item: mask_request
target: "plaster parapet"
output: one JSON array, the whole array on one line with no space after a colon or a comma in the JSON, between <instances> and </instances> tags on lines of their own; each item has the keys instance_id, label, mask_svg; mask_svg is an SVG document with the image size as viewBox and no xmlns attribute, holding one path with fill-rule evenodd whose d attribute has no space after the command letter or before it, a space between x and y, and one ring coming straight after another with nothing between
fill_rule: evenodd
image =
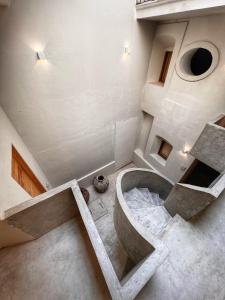
<instances>
[{"instance_id":1,"label":"plaster parapet","mask_svg":"<svg viewBox=\"0 0 225 300\"><path fill-rule=\"evenodd\" d=\"M217 171L221 173L225 170L225 157L224 153L225 145L225 128L222 127L212 122L208 122L205 127L191 150L191 155Z\"/></svg>"},{"instance_id":2,"label":"plaster parapet","mask_svg":"<svg viewBox=\"0 0 225 300\"><path fill-rule=\"evenodd\" d=\"M209 188L205 188L191 185L178 183L173 188L171 192L167 198L165 202L165 207L173 217L178 214L187 221L202 211L216 200L225 189L225 174L223 174L219 180L215 183L213 187Z\"/></svg>"}]
</instances>

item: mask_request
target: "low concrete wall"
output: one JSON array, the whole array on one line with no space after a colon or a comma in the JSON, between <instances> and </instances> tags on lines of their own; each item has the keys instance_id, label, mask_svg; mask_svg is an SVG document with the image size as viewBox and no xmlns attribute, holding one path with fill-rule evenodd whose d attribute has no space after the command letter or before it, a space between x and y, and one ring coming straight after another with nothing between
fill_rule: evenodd
<instances>
[{"instance_id":1,"label":"low concrete wall","mask_svg":"<svg viewBox=\"0 0 225 300\"><path fill-rule=\"evenodd\" d=\"M24 232L18 228L16 228L10 225L5 221L0 221L0 249L6 247L15 245L30 241L34 239L34 237Z\"/></svg>"},{"instance_id":2,"label":"low concrete wall","mask_svg":"<svg viewBox=\"0 0 225 300\"><path fill-rule=\"evenodd\" d=\"M186 220L190 219L202 211L208 206L212 203L218 198L225 188L225 175L222 175L220 179L210 188L204 188L196 186L184 184L176 184L167 198L165 202L165 206L169 213L174 217L177 213Z\"/></svg>"},{"instance_id":3,"label":"low concrete wall","mask_svg":"<svg viewBox=\"0 0 225 300\"><path fill-rule=\"evenodd\" d=\"M1 217L0 224L0 248L18 244L38 238L46 233L59 226L70 219L79 214L78 208L74 202L74 197L71 188L72 181L34 198L26 201L10 209L5 211Z\"/></svg>"},{"instance_id":4,"label":"low concrete wall","mask_svg":"<svg viewBox=\"0 0 225 300\"><path fill-rule=\"evenodd\" d=\"M224 153L225 149L225 128L222 127L215 124L211 122L210 122L208 123L207 123L203 131L193 147L191 151L191 155L197 159L203 162L212 168L218 171L219 172L223 172L224 169L225 171L225 157Z\"/></svg>"},{"instance_id":5,"label":"low concrete wall","mask_svg":"<svg viewBox=\"0 0 225 300\"><path fill-rule=\"evenodd\" d=\"M116 187L117 189L116 202L114 214L114 222L117 233L120 240L124 248L132 260L137 263L139 262L147 256L155 251L158 251L162 246L159 239L155 238L150 232L146 231L144 227L135 220L123 196L123 192L125 192L135 187L145 187L149 188L153 192L157 192L163 200L167 197L173 186L174 185L165 178L155 171L153 171L146 169L139 169L135 168L124 171L120 173L117 179Z\"/></svg>"}]
</instances>

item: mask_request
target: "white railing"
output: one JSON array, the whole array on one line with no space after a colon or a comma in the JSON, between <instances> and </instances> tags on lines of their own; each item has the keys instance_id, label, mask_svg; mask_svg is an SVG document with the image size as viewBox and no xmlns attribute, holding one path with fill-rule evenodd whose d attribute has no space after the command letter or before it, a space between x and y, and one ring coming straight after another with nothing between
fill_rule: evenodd
<instances>
[{"instance_id":1,"label":"white railing","mask_svg":"<svg viewBox=\"0 0 225 300\"><path fill-rule=\"evenodd\" d=\"M136 5L142 4L147 2L157 2L158 0L136 0ZM159 0L160 1L160 0ZM161 0L162 1L162 0Z\"/></svg>"}]
</instances>

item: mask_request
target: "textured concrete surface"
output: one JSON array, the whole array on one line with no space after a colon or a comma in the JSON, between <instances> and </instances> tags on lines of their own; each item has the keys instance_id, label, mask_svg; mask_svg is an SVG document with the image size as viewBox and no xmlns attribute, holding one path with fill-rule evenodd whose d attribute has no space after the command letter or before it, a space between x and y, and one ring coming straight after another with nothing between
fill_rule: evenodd
<instances>
[{"instance_id":1,"label":"textured concrete surface","mask_svg":"<svg viewBox=\"0 0 225 300\"><path fill-rule=\"evenodd\" d=\"M210 122L206 124L206 125L198 139L191 150L191 155L197 159L203 162L207 165L221 173L221 172L225 170L225 157L224 153L225 145L225 128L221 127Z\"/></svg>"},{"instance_id":2,"label":"textured concrete surface","mask_svg":"<svg viewBox=\"0 0 225 300\"><path fill-rule=\"evenodd\" d=\"M143 260L139 263L120 281L111 262L101 238L95 224L93 219L79 188L75 180L72 184L72 190L78 207L83 221L93 247L100 266L111 295L113 300L133 300L154 274L157 269L160 265L165 259L168 254L168 251L163 244L158 241L156 246L154 242L155 250Z\"/></svg>"},{"instance_id":3,"label":"textured concrete surface","mask_svg":"<svg viewBox=\"0 0 225 300\"><path fill-rule=\"evenodd\" d=\"M79 214L71 189L69 188L55 194L55 190L58 191L62 187L58 187L38 197L40 200L39 202L16 213L10 216L6 220L7 224L16 227L20 229L24 232L36 238L37 238L48 232ZM43 198L42 200L39 198Z\"/></svg>"},{"instance_id":4,"label":"textured concrete surface","mask_svg":"<svg viewBox=\"0 0 225 300\"><path fill-rule=\"evenodd\" d=\"M225 288L224 284L225 278L225 268L224 245L224 241L220 240L220 244L215 244L206 234L199 230L198 226L186 222L177 216L175 221L164 236L163 241L169 249L170 253L168 257L158 270L151 280L141 292L137 298L139 300L147 300L151 299L158 300L166 299L171 300L224 300L225 296Z\"/></svg>"},{"instance_id":5,"label":"textured concrete surface","mask_svg":"<svg viewBox=\"0 0 225 300\"><path fill-rule=\"evenodd\" d=\"M78 299L83 300L104 299L111 299L108 292L103 276L99 267L87 235L81 221L71 220L37 240L26 244L10 248L4 249L0 251L0 299L3 300L51 300Z\"/></svg>"},{"instance_id":6,"label":"textured concrete surface","mask_svg":"<svg viewBox=\"0 0 225 300\"><path fill-rule=\"evenodd\" d=\"M166 254L167 250L157 237L139 223L135 219L124 198L123 193L128 191L135 187L140 188L149 188L150 192L158 193L161 199L165 200L174 185L171 182L156 172L151 170L133 168L120 172L116 184L116 203L114 213L114 222L117 234L124 248L132 260L137 263L143 259L151 253L158 252L162 259ZM160 265L160 258L159 263Z\"/></svg>"},{"instance_id":7,"label":"textured concrete surface","mask_svg":"<svg viewBox=\"0 0 225 300\"><path fill-rule=\"evenodd\" d=\"M119 279L122 279L124 276L134 265L129 259L127 254L123 248L117 236L113 220L113 215L115 203L116 191L115 187L116 183L116 178L120 171L108 176L109 180L109 188L107 192L103 194L100 194L96 192L92 185L88 188L90 195L89 206L91 207L96 200L99 199L102 201L108 213L97 220L95 222L97 228L101 237L107 252L109 256L114 268ZM134 167L134 164L130 164L123 169L126 169L130 167Z\"/></svg>"},{"instance_id":8,"label":"textured concrete surface","mask_svg":"<svg viewBox=\"0 0 225 300\"><path fill-rule=\"evenodd\" d=\"M5 247L11 245L15 245L20 242L24 242L39 237L74 217L74 216L78 214L78 209L74 201L74 197L71 190L71 185L73 181L71 181L38 196L25 201L7 210L3 211L0 217L0 226L2 231L0 237L0 247Z\"/></svg>"},{"instance_id":9,"label":"textured concrete surface","mask_svg":"<svg viewBox=\"0 0 225 300\"><path fill-rule=\"evenodd\" d=\"M215 180L209 188L204 188L196 186L185 184L176 184L168 196L165 202L165 207L173 217L178 214L186 220L188 220L195 216L207 208L211 204L213 206L217 198L221 196L225 188L225 174L223 173Z\"/></svg>"},{"instance_id":10,"label":"textured concrete surface","mask_svg":"<svg viewBox=\"0 0 225 300\"><path fill-rule=\"evenodd\" d=\"M6 223L8 222L4 221L0 221L0 249L4 247L6 247L19 244L22 243L32 240L34 240L34 237L26 233L20 229L18 228L16 228Z\"/></svg>"}]
</instances>

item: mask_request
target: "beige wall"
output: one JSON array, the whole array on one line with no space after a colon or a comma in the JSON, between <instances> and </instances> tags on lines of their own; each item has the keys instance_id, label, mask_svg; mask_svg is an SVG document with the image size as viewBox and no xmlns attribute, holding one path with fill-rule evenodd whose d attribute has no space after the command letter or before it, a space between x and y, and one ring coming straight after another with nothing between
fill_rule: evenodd
<instances>
[{"instance_id":1,"label":"beige wall","mask_svg":"<svg viewBox=\"0 0 225 300\"><path fill-rule=\"evenodd\" d=\"M178 181L184 173L186 168L189 166L193 159L192 155L185 155L180 151L191 148L201 133L206 123L225 111L225 88L224 84L225 74L225 55L224 33L223 29L225 25L225 15L194 18L189 20L186 33L183 27L184 38L178 29L182 27L182 23L163 25L159 26L157 31L161 34L173 34L176 39L176 44L178 51L173 58L166 83L163 87L149 83L145 84L145 94L142 103L142 109L151 114L154 118L152 129L149 138L144 157L151 165L174 181ZM215 71L209 76L201 81L189 82L182 79L178 76L175 70L176 61L180 51L185 47L191 43L199 40L212 42L219 50L220 56L219 63ZM151 155L154 148L154 142L157 135L167 140L173 145L173 150L165 165Z\"/></svg>"},{"instance_id":2,"label":"beige wall","mask_svg":"<svg viewBox=\"0 0 225 300\"><path fill-rule=\"evenodd\" d=\"M75 178L79 178L117 159L117 167L126 164L131 159L134 148L140 107L140 100L147 72L154 26L150 23L140 24L135 19L135 2L128 0L101 1L85 0L53 0L13 0L9 9L2 11L0 19L0 102L15 127L53 185L57 186ZM48 61L44 64L36 64L36 49L43 49ZM123 51L127 43L130 48L130 56L124 58ZM129 139L129 143L124 142Z\"/></svg>"},{"instance_id":3,"label":"beige wall","mask_svg":"<svg viewBox=\"0 0 225 300\"><path fill-rule=\"evenodd\" d=\"M3 211L26 200L30 198L30 195L26 192L23 189L11 176L11 148L13 144L21 155L44 186L46 187L46 184L49 184L46 177L37 163L20 137L2 109L0 107L0 192L0 219Z\"/></svg>"}]
</instances>

